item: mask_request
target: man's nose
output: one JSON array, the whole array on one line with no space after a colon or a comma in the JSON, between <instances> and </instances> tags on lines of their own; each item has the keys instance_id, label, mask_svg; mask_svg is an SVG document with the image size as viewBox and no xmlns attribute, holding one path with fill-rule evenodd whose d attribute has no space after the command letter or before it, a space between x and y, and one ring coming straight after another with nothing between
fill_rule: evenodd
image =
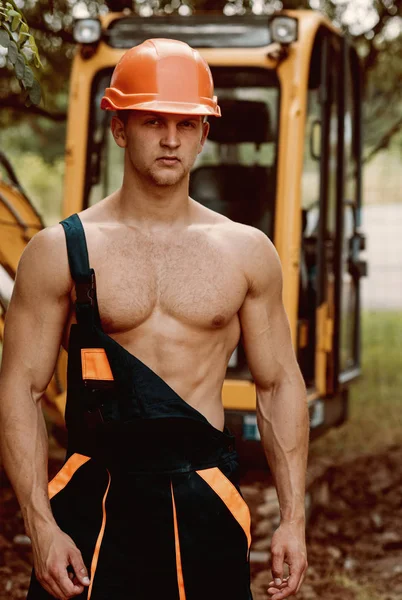
<instances>
[{"instance_id":1,"label":"man's nose","mask_svg":"<svg viewBox=\"0 0 402 600\"><path fill-rule=\"evenodd\" d=\"M164 131L164 134L161 139L161 145L167 147L172 148L176 148L180 145L180 141L178 131L175 123L168 123Z\"/></svg>"}]
</instances>

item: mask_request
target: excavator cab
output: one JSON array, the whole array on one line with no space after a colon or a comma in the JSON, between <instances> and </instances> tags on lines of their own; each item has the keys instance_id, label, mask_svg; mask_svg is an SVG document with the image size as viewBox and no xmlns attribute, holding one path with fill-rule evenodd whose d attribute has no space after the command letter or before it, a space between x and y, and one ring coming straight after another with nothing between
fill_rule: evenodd
<instances>
[{"instance_id":1,"label":"excavator cab","mask_svg":"<svg viewBox=\"0 0 402 600\"><path fill-rule=\"evenodd\" d=\"M75 22L73 33L77 46L71 74L62 219L99 201L121 186L124 154L114 141L109 128L111 114L100 109L100 101L123 52L146 39L161 37L181 40L198 49L210 66L223 116L210 121L210 133L202 153L198 156L190 178L190 195L202 204L236 221L257 227L273 240L282 264L284 305L288 316L292 340L307 387L312 437L318 436L347 419L347 397L350 383L360 375L360 281L367 269L359 254L364 248L364 236L361 230L362 165L361 130L361 69L358 56L341 31L316 10L286 10L270 15L240 15L233 17L218 14L170 15L142 18L125 6L124 10ZM255 465L257 453L262 454L257 425L255 387L240 343L230 359L222 393L226 422L236 436L239 450L245 458L249 453ZM13 181L6 188L0 183L0 265L12 280L20 254L29 237L43 225ZM66 353L62 351L52 404L63 415ZM0 280L0 289L5 290L8 285Z\"/></svg>"}]
</instances>

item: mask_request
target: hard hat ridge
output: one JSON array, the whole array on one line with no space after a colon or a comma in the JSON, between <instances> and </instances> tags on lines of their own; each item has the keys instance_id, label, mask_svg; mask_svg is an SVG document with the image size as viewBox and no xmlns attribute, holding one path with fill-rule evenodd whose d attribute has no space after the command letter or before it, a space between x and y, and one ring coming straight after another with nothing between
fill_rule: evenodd
<instances>
[{"instance_id":1,"label":"hard hat ridge","mask_svg":"<svg viewBox=\"0 0 402 600\"><path fill-rule=\"evenodd\" d=\"M222 116L214 94L212 76L208 65L197 51L184 42L170 39L156 38L147 40L141 44L132 48L125 53L115 68L112 77L110 87L106 89L100 107L105 110L142 110L178 114Z\"/></svg>"}]
</instances>

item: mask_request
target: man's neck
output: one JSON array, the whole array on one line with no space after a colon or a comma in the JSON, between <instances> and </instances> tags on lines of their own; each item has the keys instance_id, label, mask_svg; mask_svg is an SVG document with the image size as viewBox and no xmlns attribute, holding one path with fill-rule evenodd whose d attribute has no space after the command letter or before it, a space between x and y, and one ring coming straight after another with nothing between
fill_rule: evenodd
<instances>
[{"instance_id":1,"label":"man's neck","mask_svg":"<svg viewBox=\"0 0 402 600\"><path fill-rule=\"evenodd\" d=\"M117 191L115 199L115 206L118 220L125 223L140 226L143 231L148 231L180 229L188 225L191 221L191 203L188 193L188 177L175 186L158 186L149 184L134 178L125 178L121 188Z\"/></svg>"}]
</instances>

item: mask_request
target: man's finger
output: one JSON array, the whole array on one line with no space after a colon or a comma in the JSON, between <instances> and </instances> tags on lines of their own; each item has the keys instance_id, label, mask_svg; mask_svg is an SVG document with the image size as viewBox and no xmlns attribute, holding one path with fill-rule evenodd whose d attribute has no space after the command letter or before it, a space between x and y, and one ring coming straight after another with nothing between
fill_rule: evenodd
<instances>
[{"instance_id":1,"label":"man's finger","mask_svg":"<svg viewBox=\"0 0 402 600\"><path fill-rule=\"evenodd\" d=\"M284 583L286 584L283 586L282 585L280 590L276 589L276 593L272 596L271 600L283 600L294 595L295 591L289 587L288 583Z\"/></svg>"},{"instance_id":2,"label":"man's finger","mask_svg":"<svg viewBox=\"0 0 402 600\"><path fill-rule=\"evenodd\" d=\"M277 594L283 590L287 587L287 583L285 580L283 583L278 586L272 586L268 587L267 592L271 595Z\"/></svg>"},{"instance_id":3,"label":"man's finger","mask_svg":"<svg viewBox=\"0 0 402 600\"><path fill-rule=\"evenodd\" d=\"M62 591L62 598L69 598L80 594L84 591L85 587L78 582L78 586L72 581L70 580L69 575L66 568L62 568L61 570L54 574L53 573L53 578L57 585Z\"/></svg>"},{"instance_id":4,"label":"man's finger","mask_svg":"<svg viewBox=\"0 0 402 600\"><path fill-rule=\"evenodd\" d=\"M307 571L308 566L306 563L306 565L301 576L298 586L296 590L296 594L298 593L303 582Z\"/></svg>"},{"instance_id":5,"label":"man's finger","mask_svg":"<svg viewBox=\"0 0 402 600\"><path fill-rule=\"evenodd\" d=\"M280 586L273 595L271 600L283 600L295 594L300 586L302 581L302 577L305 570L304 565L304 561L296 560L290 563L289 567L290 571L290 575L287 581L285 586ZM268 591L272 592L272 587Z\"/></svg>"},{"instance_id":6,"label":"man's finger","mask_svg":"<svg viewBox=\"0 0 402 600\"><path fill-rule=\"evenodd\" d=\"M288 583L287 590L288 595L284 596L285 598L292 594L295 594L298 588L301 583L302 576L304 572L304 562L298 561L293 562L289 565L290 575L288 579Z\"/></svg>"},{"instance_id":7,"label":"man's finger","mask_svg":"<svg viewBox=\"0 0 402 600\"><path fill-rule=\"evenodd\" d=\"M277 586L282 583L283 576L284 558L284 551L282 547L278 549L274 548L272 550L272 565L271 569L274 580L274 584Z\"/></svg>"},{"instance_id":8,"label":"man's finger","mask_svg":"<svg viewBox=\"0 0 402 600\"><path fill-rule=\"evenodd\" d=\"M281 584L275 585L274 581L270 581L268 585L268 590L267 588L268 593L273 594L277 593L282 590L286 587L287 587L287 582L288 578L283 578Z\"/></svg>"},{"instance_id":9,"label":"man's finger","mask_svg":"<svg viewBox=\"0 0 402 600\"><path fill-rule=\"evenodd\" d=\"M274 584L274 580L271 580L268 585L271 586L275 585ZM281 581L286 583L289 577L286 577L282 579L283 580Z\"/></svg>"},{"instance_id":10,"label":"man's finger","mask_svg":"<svg viewBox=\"0 0 402 600\"><path fill-rule=\"evenodd\" d=\"M82 556L78 548L76 551L72 551L69 556L71 566L74 568L75 575L80 583L85 586L89 586L90 581L87 570L83 561Z\"/></svg>"},{"instance_id":11,"label":"man's finger","mask_svg":"<svg viewBox=\"0 0 402 600\"><path fill-rule=\"evenodd\" d=\"M69 596L72 591L74 587L69 580L66 572L66 579L69 583L69 587L67 590L60 580L60 577L58 572L57 567L50 567L45 575L39 579L40 583L54 598L63 599Z\"/></svg>"},{"instance_id":12,"label":"man's finger","mask_svg":"<svg viewBox=\"0 0 402 600\"><path fill-rule=\"evenodd\" d=\"M54 579L49 576L49 577L45 579L41 578L42 579L38 579L42 587L50 594L55 598L61 598L63 597L63 593L61 589L54 580Z\"/></svg>"}]
</instances>

